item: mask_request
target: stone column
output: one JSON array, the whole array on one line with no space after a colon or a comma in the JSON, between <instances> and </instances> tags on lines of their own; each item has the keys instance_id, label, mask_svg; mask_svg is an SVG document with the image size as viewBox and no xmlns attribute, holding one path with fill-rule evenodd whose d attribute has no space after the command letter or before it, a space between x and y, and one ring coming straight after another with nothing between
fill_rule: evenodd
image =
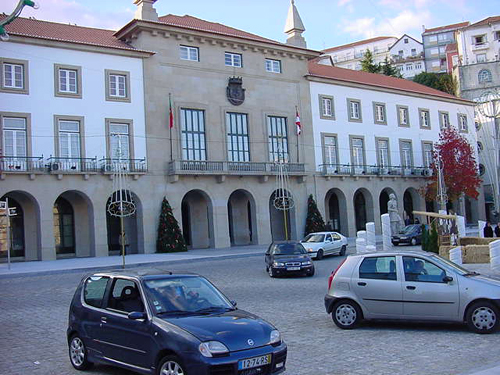
<instances>
[{"instance_id":1,"label":"stone column","mask_svg":"<svg viewBox=\"0 0 500 375\"><path fill-rule=\"evenodd\" d=\"M389 251L392 249L391 234L391 225L390 218L389 214L383 214L382 216L381 214L382 227L383 249L385 251Z\"/></svg>"},{"instance_id":2,"label":"stone column","mask_svg":"<svg viewBox=\"0 0 500 375\"><path fill-rule=\"evenodd\" d=\"M366 239L362 237L358 237L357 239L356 237L356 252L357 254L361 254L366 252Z\"/></svg>"},{"instance_id":3,"label":"stone column","mask_svg":"<svg viewBox=\"0 0 500 375\"><path fill-rule=\"evenodd\" d=\"M486 225L486 221L483 221L479 220L478 223L478 237L483 238L484 238L484 228Z\"/></svg>"},{"instance_id":4,"label":"stone column","mask_svg":"<svg viewBox=\"0 0 500 375\"><path fill-rule=\"evenodd\" d=\"M492 270L495 271L500 271L500 240L496 240L489 243L490 255L490 265Z\"/></svg>"},{"instance_id":5,"label":"stone column","mask_svg":"<svg viewBox=\"0 0 500 375\"><path fill-rule=\"evenodd\" d=\"M375 227L375 223L373 222L370 222L366 223L366 236L367 246L376 246Z\"/></svg>"},{"instance_id":6,"label":"stone column","mask_svg":"<svg viewBox=\"0 0 500 375\"><path fill-rule=\"evenodd\" d=\"M457 215L457 223L456 223L458 230L458 235L461 239L461 237L466 237L466 231L465 218L466 217Z\"/></svg>"}]
</instances>

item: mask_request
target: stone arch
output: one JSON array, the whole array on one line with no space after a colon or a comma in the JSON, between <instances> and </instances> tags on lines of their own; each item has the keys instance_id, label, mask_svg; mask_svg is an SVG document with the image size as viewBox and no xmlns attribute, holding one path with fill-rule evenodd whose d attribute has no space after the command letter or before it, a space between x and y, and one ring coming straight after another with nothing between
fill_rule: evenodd
<instances>
[{"instance_id":1,"label":"stone arch","mask_svg":"<svg viewBox=\"0 0 500 375\"><path fill-rule=\"evenodd\" d=\"M135 214L123 218L123 224L125 235L125 246L126 254L133 254L144 253L144 242L143 219L143 209L141 200L133 191L129 190L123 192L130 195L135 205ZM121 254L121 239L120 241L121 225L120 218L112 215L108 211L108 207L112 197L117 192L113 192L108 199L105 206L106 214L107 238L109 255L117 255Z\"/></svg>"},{"instance_id":2,"label":"stone arch","mask_svg":"<svg viewBox=\"0 0 500 375\"><path fill-rule=\"evenodd\" d=\"M243 189L237 189L229 196L227 205L228 211L229 235L231 245L248 245L258 243L255 199L251 193Z\"/></svg>"},{"instance_id":3,"label":"stone arch","mask_svg":"<svg viewBox=\"0 0 500 375\"><path fill-rule=\"evenodd\" d=\"M33 195L24 191L15 190L7 193L2 196L0 200L4 201L8 198L10 207L14 206L20 210L20 215L11 217L11 257L26 260L41 260L41 244L40 205ZM6 238L3 233L0 239L2 243L0 257L7 257L6 246Z\"/></svg>"},{"instance_id":4,"label":"stone arch","mask_svg":"<svg viewBox=\"0 0 500 375\"><path fill-rule=\"evenodd\" d=\"M388 213L388 209L387 205L389 201L389 195L393 193L396 197L397 200L397 195L393 189L388 187L385 187L381 192L379 196L379 203L380 215L382 215Z\"/></svg>"},{"instance_id":5,"label":"stone arch","mask_svg":"<svg viewBox=\"0 0 500 375\"><path fill-rule=\"evenodd\" d=\"M325 198L325 219L326 223L331 229L340 233L348 237L348 218L346 214L347 210L347 200L345 195L340 189L336 188L332 188L326 193Z\"/></svg>"},{"instance_id":6,"label":"stone arch","mask_svg":"<svg viewBox=\"0 0 500 375\"><path fill-rule=\"evenodd\" d=\"M205 248L214 247L215 242L214 237L213 210L213 206L212 201L206 192L196 189L188 192L183 197L181 205L183 234L188 248Z\"/></svg>"},{"instance_id":7,"label":"stone arch","mask_svg":"<svg viewBox=\"0 0 500 375\"><path fill-rule=\"evenodd\" d=\"M415 223L415 218L413 211L421 211L420 202L420 197L416 189L410 187L405 190L403 197L403 220L405 221L405 225L408 221L410 225L411 224Z\"/></svg>"},{"instance_id":8,"label":"stone arch","mask_svg":"<svg viewBox=\"0 0 500 375\"><path fill-rule=\"evenodd\" d=\"M374 222L374 218L373 199L371 193L365 188L360 188L354 193L353 198L355 218L356 231L362 230L366 230L366 222Z\"/></svg>"},{"instance_id":9,"label":"stone arch","mask_svg":"<svg viewBox=\"0 0 500 375\"><path fill-rule=\"evenodd\" d=\"M285 211L279 210L274 206L274 202L276 195L278 191L274 190L271 195L269 199L270 221L271 230L271 234L273 241L276 241L288 239L296 239L296 232L295 207ZM288 190L288 194L292 195L291 194ZM286 228L285 225L285 219L286 221Z\"/></svg>"}]
</instances>

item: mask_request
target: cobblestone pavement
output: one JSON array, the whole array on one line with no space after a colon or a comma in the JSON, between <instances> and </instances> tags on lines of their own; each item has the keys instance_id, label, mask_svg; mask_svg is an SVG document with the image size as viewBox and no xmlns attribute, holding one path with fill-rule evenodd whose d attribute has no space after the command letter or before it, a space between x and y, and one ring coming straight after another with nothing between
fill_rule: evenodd
<instances>
[{"instance_id":1,"label":"cobblestone pavement","mask_svg":"<svg viewBox=\"0 0 500 375\"><path fill-rule=\"evenodd\" d=\"M330 257L316 263L316 274L313 278L305 277L271 279L265 272L263 255L248 258L213 260L203 260L172 264L164 268L169 270L195 272L205 275L231 299L237 300L239 308L254 312L277 326L288 344L289 352L286 375L375 374L407 374L461 374L496 364L500 355L500 333L489 335L479 335L469 332L465 326L457 325L382 323L365 324L356 330L344 331L336 328L330 316L325 313L323 301L327 286L328 274L340 263L341 257ZM78 282L84 273L74 272L33 277L24 277L0 279L0 374L10 375L25 374L44 374L68 375L80 373L71 367L68 359L65 333L69 303ZM106 366L96 366L88 373L96 375L133 375L130 372Z\"/></svg>"}]
</instances>

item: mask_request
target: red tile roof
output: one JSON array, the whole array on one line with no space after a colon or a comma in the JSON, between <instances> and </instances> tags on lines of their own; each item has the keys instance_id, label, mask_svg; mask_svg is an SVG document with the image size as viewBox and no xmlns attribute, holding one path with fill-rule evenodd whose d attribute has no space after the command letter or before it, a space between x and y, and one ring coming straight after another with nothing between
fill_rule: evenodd
<instances>
[{"instance_id":1,"label":"red tile roof","mask_svg":"<svg viewBox=\"0 0 500 375\"><path fill-rule=\"evenodd\" d=\"M5 27L8 34L12 35L63 42L73 43L118 49L132 51L147 52L152 53L147 51L138 50L113 36L114 30L108 30L44 21L28 18L19 17ZM6 14L0 14L0 20L6 18Z\"/></svg>"},{"instance_id":2,"label":"red tile roof","mask_svg":"<svg viewBox=\"0 0 500 375\"><path fill-rule=\"evenodd\" d=\"M481 26L486 25L490 23L496 23L500 22L500 16L491 16L493 17L488 17L482 20L472 24L469 27Z\"/></svg>"},{"instance_id":3,"label":"red tile roof","mask_svg":"<svg viewBox=\"0 0 500 375\"><path fill-rule=\"evenodd\" d=\"M398 39L396 37L388 36L384 36L380 37L377 37L369 39L359 41L348 44L343 45L330 48L323 50L322 52L326 53L348 48L354 47L360 45L371 43L379 41L390 38L394 38Z\"/></svg>"},{"instance_id":4,"label":"red tile roof","mask_svg":"<svg viewBox=\"0 0 500 375\"><path fill-rule=\"evenodd\" d=\"M468 102L468 101L429 87L408 80L377 74L365 72L318 64L313 61L309 61L309 75L316 77L336 80L376 87L391 89L407 92L433 96L438 97L463 101Z\"/></svg>"},{"instance_id":5,"label":"red tile roof","mask_svg":"<svg viewBox=\"0 0 500 375\"><path fill-rule=\"evenodd\" d=\"M448 30L448 29L452 30L461 28L469 26L470 22L469 21L458 23L429 29L425 29L423 33L424 34L431 32L435 32Z\"/></svg>"}]
</instances>

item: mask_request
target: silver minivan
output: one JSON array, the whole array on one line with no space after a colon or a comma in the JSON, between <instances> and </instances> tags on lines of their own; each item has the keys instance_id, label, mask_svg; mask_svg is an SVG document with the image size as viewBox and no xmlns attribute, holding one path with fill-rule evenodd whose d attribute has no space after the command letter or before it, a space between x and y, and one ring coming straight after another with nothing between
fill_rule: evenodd
<instances>
[{"instance_id":1,"label":"silver minivan","mask_svg":"<svg viewBox=\"0 0 500 375\"><path fill-rule=\"evenodd\" d=\"M465 322L472 331L479 333L492 333L499 327L500 311L500 279L496 279L471 272L435 254L421 251L407 251L403 252L379 252L348 256L340 266L330 275L328 283L328 292L324 299L327 313L332 314L332 319L337 326L343 329L355 328L361 320L407 320Z\"/></svg>"}]
</instances>

